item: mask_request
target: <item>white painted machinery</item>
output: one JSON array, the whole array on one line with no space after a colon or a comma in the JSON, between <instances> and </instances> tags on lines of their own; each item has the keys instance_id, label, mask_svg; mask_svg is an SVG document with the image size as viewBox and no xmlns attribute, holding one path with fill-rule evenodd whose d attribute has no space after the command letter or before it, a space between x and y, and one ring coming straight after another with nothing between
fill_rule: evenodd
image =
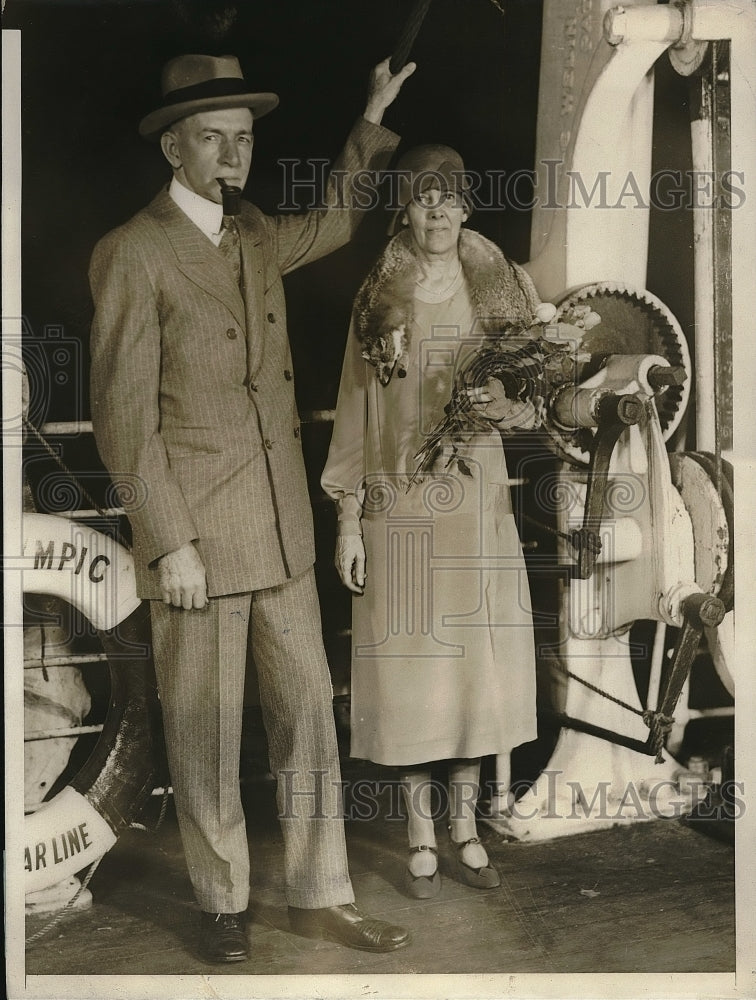
<instances>
[{"instance_id":1,"label":"white painted machinery","mask_svg":"<svg viewBox=\"0 0 756 1000\"><path fill-rule=\"evenodd\" d=\"M563 727L548 766L524 797L504 802L509 760L501 759L490 824L520 840L541 839L685 811L692 797L677 779L681 766L664 747L673 745L675 707L702 637L707 638L715 667L730 693L734 692L733 619L733 485L746 465L753 434L733 427L732 371L748 352L749 320L756 314L756 287L752 274L756 233L756 7L748 0L694 0L666 5L644 2L620 8L602 0L545 0L537 149L538 199L533 218L530 270L543 299L555 302L563 313L581 302L596 310L603 322L581 338L581 348L594 358L577 383L551 395L548 420L562 458L554 487L560 563L573 566L563 590L558 657L567 674ZM690 351L675 316L646 289L650 204L668 195L670 178L652 174L654 65L663 57L691 81L691 152L693 169L687 177L694 236L695 343ZM640 619L657 622L647 703L641 705L631 665L629 630ZM695 442L679 431L691 389L695 399ZM666 627L678 629L663 686L660 682Z\"/></svg>"}]
</instances>

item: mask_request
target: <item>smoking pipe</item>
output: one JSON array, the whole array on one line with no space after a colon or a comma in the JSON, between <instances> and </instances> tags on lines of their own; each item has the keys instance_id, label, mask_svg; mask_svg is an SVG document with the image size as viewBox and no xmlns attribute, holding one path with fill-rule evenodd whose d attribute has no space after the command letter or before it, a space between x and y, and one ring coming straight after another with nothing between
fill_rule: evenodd
<instances>
[{"instance_id":1,"label":"smoking pipe","mask_svg":"<svg viewBox=\"0 0 756 1000\"><path fill-rule=\"evenodd\" d=\"M242 189L235 185L231 185L223 178L216 178L217 181L221 188L223 209L223 215L234 216L239 215L241 208L241 201Z\"/></svg>"}]
</instances>

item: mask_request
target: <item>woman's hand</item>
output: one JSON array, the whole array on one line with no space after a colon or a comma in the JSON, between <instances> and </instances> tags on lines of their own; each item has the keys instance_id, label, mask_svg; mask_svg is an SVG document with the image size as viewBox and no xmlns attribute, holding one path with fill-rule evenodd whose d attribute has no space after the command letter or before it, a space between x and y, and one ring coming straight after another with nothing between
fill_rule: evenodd
<instances>
[{"instance_id":1,"label":"woman's hand","mask_svg":"<svg viewBox=\"0 0 756 1000\"><path fill-rule=\"evenodd\" d=\"M501 430L514 429L529 429L534 426L536 417L533 405L528 401L513 400L508 398L500 379L491 377L484 387L466 389L474 411L477 415L497 424Z\"/></svg>"},{"instance_id":2,"label":"woman's hand","mask_svg":"<svg viewBox=\"0 0 756 1000\"><path fill-rule=\"evenodd\" d=\"M365 568L365 550L362 536L358 534L345 534L337 537L334 563L342 583L350 590L358 595L363 593L366 579Z\"/></svg>"}]
</instances>

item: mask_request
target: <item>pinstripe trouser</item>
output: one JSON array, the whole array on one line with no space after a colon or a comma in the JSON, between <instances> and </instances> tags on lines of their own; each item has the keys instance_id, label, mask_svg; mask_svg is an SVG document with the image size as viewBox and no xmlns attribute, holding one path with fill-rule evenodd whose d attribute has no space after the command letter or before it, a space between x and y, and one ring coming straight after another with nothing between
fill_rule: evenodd
<instances>
[{"instance_id":1,"label":"pinstripe trouser","mask_svg":"<svg viewBox=\"0 0 756 1000\"><path fill-rule=\"evenodd\" d=\"M323 647L320 616L313 569L280 586L256 592L211 598L209 607L201 611L184 611L153 600L152 617L154 659L163 712L167 752L183 846L199 907L208 912L240 912L247 907L249 895L249 851L238 783L244 682L247 647L251 646L258 674L262 712L268 738L271 768L278 781L277 802L285 849L285 893L288 904L309 909L352 902L354 898L348 872L341 807L340 772L333 717L330 675Z\"/></svg>"}]
</instances>

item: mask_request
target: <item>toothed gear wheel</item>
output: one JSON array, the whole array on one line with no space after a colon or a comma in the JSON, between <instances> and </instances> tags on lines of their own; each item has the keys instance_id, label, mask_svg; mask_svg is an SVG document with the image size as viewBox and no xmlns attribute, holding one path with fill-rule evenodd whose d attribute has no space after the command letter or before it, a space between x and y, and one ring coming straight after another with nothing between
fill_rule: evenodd
<instances>
[{"instance_id":1,"label":"toothed gear wheel","mask_svg":"<svg viewBox=\"0 0 756 1000\"><path fill-rule=\"evenodd\" d=\"M668 440L678 427L688 403L692 378L692 371L688 345L678 321L664 303L648 291L640 290L615 282L602 282L581 287L558 303L557 322L568 314L574 306L587 306L601 316L601 322L589 330L582 330L580 349L596 357L581 373L581 380L593 375L607 354L651 354L663 356L670 365L683 366L687 376L682 386L671 386L656 395L655 400L664 440ZM590 461L591 430L583 430L572 433L562 432L555 428L557 443L571 460L586 464Z\"/></svg>"}]
</instances>

